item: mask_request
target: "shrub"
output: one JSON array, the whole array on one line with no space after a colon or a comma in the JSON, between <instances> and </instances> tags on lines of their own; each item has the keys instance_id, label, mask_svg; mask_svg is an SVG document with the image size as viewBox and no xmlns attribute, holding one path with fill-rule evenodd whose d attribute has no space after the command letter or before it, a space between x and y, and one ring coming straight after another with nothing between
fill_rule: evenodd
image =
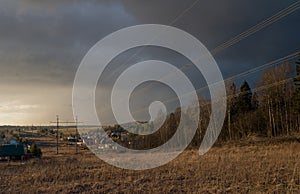
<instances>
[{"instance_id":1,"label":"shrub","mask_svg":"<svg viewBox=\"0 0 300 194\"><path fill-rule=\"evenodd\" d=\"M40 157L42 156L42 152L40 148L35 144L33 144L30 149L30 152L33 156L41 158Z\"/></svg>"}]
</instances>

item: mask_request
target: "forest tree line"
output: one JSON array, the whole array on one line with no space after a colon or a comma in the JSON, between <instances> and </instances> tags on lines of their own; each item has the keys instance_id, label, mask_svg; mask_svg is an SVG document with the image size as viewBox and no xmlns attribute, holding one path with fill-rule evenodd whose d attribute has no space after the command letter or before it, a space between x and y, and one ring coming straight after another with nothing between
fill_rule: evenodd
<instances>
[{"instance_id":1,"label":"forest tree line","mask_svg":"<svg viewBox=\"0 0 300 194\"><path fill-rule=\"evenodd\" d=\"M234 81L229 82L225 82L227 93L227 106L226 115L223 127L218 139L219 142L230 141L235 141L255 136L268 137L289 136L295 134L300 134L300 53L299 58L294 65L288 62L274 66L266 70L258 80L253 90L246 80L238 87ZM149 135L144 136L140 135L133 135L132 137L137 143L129 147L139 149L148 149L156 147L165 143L174 135L181 121L181 116L188 117L194 116L192 108L186 110L182 113L180 108L177 108L175 112L171 113L164 122L160 129ZM204 136L210 120L211 108L211 102L206 99L199 99L200 112L199 119L199 123L193 140L190 146L199 146ZM153 122L147 123L147 128L153 130ZM184 141L184 137L180 137L179 142ZM157 119L160 120L164 117L158 116ZM146 129L136 129L139 130L148 130Z\"/></svg>"},{"instance_id":2,"label":"forest tree line","mask_svg":"<svg viewBox=\"0 0 300 194\"><path fill-rule=\"evenodd\" d=\"M218 141L234 141L253 136L271 137L288 136L300 132L300 53L299 58L295 63L296 67L292 64L288 62L272 67L266 70L259 79L253 90L245 80L239 88L233 80L231 83L226 82L227 90L227 111L223 127L218 139ZM147 138L149 143L157 145L162 144L168 140L175 132L180 120L181 109L177 109L175 112L170 114L162 127L155 133ZM204 99L199 99L199 103L201 112L199 119L199 124L192 146L199 146L204 135L210 119L211 107L211 103Z\"/></svg>"},{"instance_id":3,"label":"forest tree line","mask_svg":"<svg viewBox=\"0 0 300 194\"><path fill-rule=\"evenodd\" d=\"M227 104L227 115L222 132L219 138L222 140L237 140L248 136L254 134L269 137L275 137L285 135L290 135L295 132L300 132L300 63L299 58L296 64L296 74L293 70L293 66L289 62L270 68L264 72L258 81L255 89L251 89L247 81L244 81L238 91L234 81L228 89Z\"/></svg>"}]
</instances>

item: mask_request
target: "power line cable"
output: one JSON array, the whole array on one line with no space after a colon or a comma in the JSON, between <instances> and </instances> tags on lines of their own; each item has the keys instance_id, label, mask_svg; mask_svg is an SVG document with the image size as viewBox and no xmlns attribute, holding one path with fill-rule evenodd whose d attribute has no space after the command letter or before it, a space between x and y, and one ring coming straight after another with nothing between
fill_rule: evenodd
<instances>
[{"instance_id":1,"label":"power line cable","mask_svg":"<svg viewBox=\"0 0 300 194\"><path fill-rule=\"evenodd\" d=\"M264 20L256 25L241 33L233 38L230 39L224 43L218 46L214 49L209 52L213 55L214 55L234 45L253 34L278 21L284 17L294 12L300 8L300 2L299 0L297 1L286 8L280 11L274 15ZM161 80L164 78L174 75L176 71L163 76ZM186 64L182 66L177 70L182 70L192 64ZM140 88L140 92L145 91L148 87L152 87L150 83L149 85L141 89Z\"/></svg>"},{"instance_id":2,"label":"power line cable","mask_svg":"<svg viewBox=\"0 0 300 194\"><path fill-rule=\"evenodd\" d=\"M299 0L297 1L286 8L280 11L274 15L261 22L245 31L241 33L233 38L218 46L210 52L214 55L219 52L230 47L235 44L248 37L259 31L272 24L287 16L296 11L300 8L300 2Z\"/></svg>"},{"instance_id":3,"label":"power line cable","mask_svg":"<svg viewBox=\"0 0 300 194\"><path fill-rule=\"evenodd\" d=\"M239 74L225 79L224 82L229 81L230 81L239 77L243 77L250 74L264 69L272 66L277 65L284 62L292 59L298 56L299 52L296 52L281 58L264 64L258 67L251 69ZM202 91L209 88L208 84L207 86L205 86L196 90L195 90L198 94L201 90ZM164 103L168 103L174 101L178 99L178 97L174 97L176 98L172 98L166 101L164 101ZM146 108L144 108L137 111L134 111L134 113L137 113L148 109ZM214 83L209 86L220 83L218 82ZM187 95L191 93L187 93L183 95ZM288 78L291 79L293 78Z\"/></svg>"}]
</instances>

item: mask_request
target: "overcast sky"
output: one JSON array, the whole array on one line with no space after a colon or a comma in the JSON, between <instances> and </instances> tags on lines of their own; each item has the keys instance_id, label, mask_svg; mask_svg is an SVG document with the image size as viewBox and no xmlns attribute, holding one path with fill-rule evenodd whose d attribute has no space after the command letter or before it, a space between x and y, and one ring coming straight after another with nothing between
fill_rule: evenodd
<instances>
[{"instance_id":1,"label":"overcast sky","mask_svg":"<svg viewBox=\"0 0 300 194\"><path fill-rule=\"evenodd\" d=\"M9 124L27 125L34 124L48 124L50 120L55 120L55 115L59 114L63 120L72 120L72 86L76 71L82 59L91 47L102 38L117 30L137 24L160 24L171 25L186 31L200 40L209 50L213 49L228 40L292 4L296 0L229 0L225 1L219 0L200 0L191 9L187 10L195 0L128 0L124 1L114 0L71 0L34 1L30 0L0 0L0 111L0 125ZM299 50L300 44L299 27L300 15L300 9L234 45L222 51L214 56L225 78L234 75L295 52ZM261 72L241 79L247 79L255 88L255 81ZM120 64L117 59L112 67L111 72ZM155 51L143 54L152 57ZM99 100L99 107L103 106Z\"/></svg>"}]
</instances>

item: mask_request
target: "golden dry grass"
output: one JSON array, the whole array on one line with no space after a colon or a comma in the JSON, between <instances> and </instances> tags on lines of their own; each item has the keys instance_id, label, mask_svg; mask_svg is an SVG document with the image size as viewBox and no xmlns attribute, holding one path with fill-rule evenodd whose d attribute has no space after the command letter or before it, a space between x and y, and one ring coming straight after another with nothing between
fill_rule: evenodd
<instances>
[{"instance_id":1,"label":"golden dry grass","mask_svg":"<svg viewBox=\"0 0 300 194\"><path fill-rule=\"evenodd\" d=\"M0 190L5 193L117 193L300 193L300 143L296 142L284 142L273 144L247 145L246 146L228 145L211 149L205 156L199 156L197 150L189 150L180 155L176 160L162 167L145 171L131 171L119 169L111 166L103 162L87 150L80 149L79 154L75 155L75 147L62 146L59 156L55 154L55 143L54 139L43 137L34 139L42 146L44 155L42 159L33 159L24 163L16 162L9 163L5 162L0 163Z\"/></svg>"}]
</instances>

